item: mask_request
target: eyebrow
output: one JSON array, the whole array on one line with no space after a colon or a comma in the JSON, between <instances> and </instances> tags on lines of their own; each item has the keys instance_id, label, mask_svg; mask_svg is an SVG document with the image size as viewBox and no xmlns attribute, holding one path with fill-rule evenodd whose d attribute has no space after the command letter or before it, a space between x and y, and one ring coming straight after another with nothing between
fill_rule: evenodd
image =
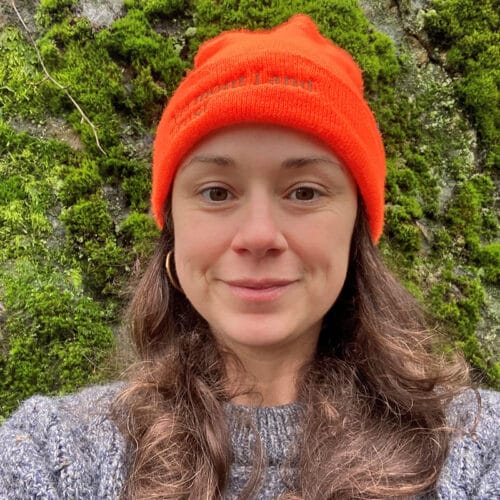
<instances>
[{"instance_id":1,"label":"eyebrow","mask_svg":"<svg viewBox=\"0 0 500 500\"><path fill-rule=\"evenodd\" d=\"M338 160L333 159L326 156L311 156L309 157L304 157L292 158L285 160L282 164L283 167L288 168L299 168L307 165L322 164L332 165L338 167L343 168L342 163Z\"/></svg>"},{"instance_id":2,"label":"eyebrow","mask_svg":"<svg viewBox=\"0 0 500 500\"><path fill-rule=\"evenodd\" d=\"M183 165L183 168L186 168L194 163L213 164L221 166L234 166L235 164L234 160L229 157L217 155L198 155L191 158L188 162Z\"/></svg>"},{"instance_id":3,"label":"eyebrow","mask_svg":"<svg viewBox=\"0 0 500 500\"><path fill-rule=\"evenodd\" d=\"M286 169L300 168L309 165L320 164L324 164L336 166L342 169L344 168L340 160L336 160L325 156L310 156L304 157L289 158L282 162L282 166ZM220 166L235 166L235 161L230 157L218 155L197 155L190 159L183 167L183 169L194 163L213 164Z\"/></svg>"}]
</instances>

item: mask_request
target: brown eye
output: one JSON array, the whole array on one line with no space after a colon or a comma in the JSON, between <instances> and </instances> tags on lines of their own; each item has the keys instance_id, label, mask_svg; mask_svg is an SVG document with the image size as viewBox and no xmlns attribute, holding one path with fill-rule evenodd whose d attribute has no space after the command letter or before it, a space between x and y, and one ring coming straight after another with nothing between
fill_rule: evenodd
<instances>
[{"instance_id":1,"label":"brown eye","mask_svg":"<svg viewBox=\"0 0 500 500\"><path fill-rule=\"evenodd\" d=\"M296 189L290 194L290 198L299 201L310 201L316 199L319 194L316 189L309 187L304 186Z\"/></svg>"},{"instance_id":2,"label":"brown eye","mask_svg":"<svg viewBox=\"0 0 500 500\"><path fill-rule=\"evenodd\" d=\"M209 201L216 202L221 202L226 201L230 198L230 194L228 190L222 187L211 187L206 189L202 191L202 195Z\"/></svg>"}]
</instances>

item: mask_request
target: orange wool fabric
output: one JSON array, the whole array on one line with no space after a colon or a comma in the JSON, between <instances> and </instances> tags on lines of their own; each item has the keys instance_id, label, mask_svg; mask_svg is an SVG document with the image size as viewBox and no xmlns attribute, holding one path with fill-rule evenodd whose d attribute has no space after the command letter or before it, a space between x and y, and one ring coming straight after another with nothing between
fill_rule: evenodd
<instances>
[{"instance_id":1,"label":"orange wool fabric","mask_svg":"<svg viewBox=\"0 0 500 500\"><path fill-rule=\"evenodd\" d=\"M300 130L318 137L331 148L353 175L365 204L373 241L377 242L382 232L384 207L384 191L386 164L382 139L373 115L363 96L363 83L360 69L349 54L321 35L312 20L307 16L300 14L272 30L250 31L242 30L225 32L203 44L195 58L194 67L183 80L165 108L155 137L153 159L152 208L157 224L163 228L165 202L168 197L177 168L191 148L211 131L233 124L246 122L276 124Z\"/></svg>"}]
</instances>

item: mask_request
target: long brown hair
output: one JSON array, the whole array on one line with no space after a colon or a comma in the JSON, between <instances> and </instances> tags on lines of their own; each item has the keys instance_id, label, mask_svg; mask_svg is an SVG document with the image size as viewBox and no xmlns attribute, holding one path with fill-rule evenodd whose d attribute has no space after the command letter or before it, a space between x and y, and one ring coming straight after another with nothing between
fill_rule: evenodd
<instances>
[{"instance_id":1,"label":"long brown hair","mask_svg":"<svg viewBox=\"0 0 500 500\"><path fill-rule=\"evenodd\" d=\"M364 211L361 205L353 234L348 272L341 294L324 319L315 358L302 369L298 384L298 400L303 408L302 430L296 456L291 458L297 466L296 478L289 478L291 489L288 498L317 499L407 497L432 489L447 455L450 432L446 425L445 413L448 403L468 382L468 370L460 357L440 354L418 304L388 271L371 239ZM116 401L113 415L131 444L131 464L124 497L137 499L166 498L219 498L226 491L231 458L228 428L223 405L235 395L228 394L225 365L228 355L212 336L207 325L182 293L169 285L164 267L165 256L174 245L172 219L168 218L155 253L136 290L130 308L132 338L140 361L130 373L129 382ZM256 453L254 473L240 497L251 498L258 486L263 463Z\"/></svg>"}]
</instances>

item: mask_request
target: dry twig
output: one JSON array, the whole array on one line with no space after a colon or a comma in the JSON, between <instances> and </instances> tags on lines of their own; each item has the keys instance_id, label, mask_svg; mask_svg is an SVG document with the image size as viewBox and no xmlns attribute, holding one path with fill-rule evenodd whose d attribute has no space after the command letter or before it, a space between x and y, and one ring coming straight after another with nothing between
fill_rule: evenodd
<instances>
[{"instance_id":1,"label":"dry twig","mask_svg":"<svg viewBox=\"0 0 500 500\"><path fill-rule=\"evenodd\" d=\"M82 117L82 118L92 129L98 149L106 156L106 153L100 144L97 132L97 128L95 126L85 113L77 102L65 87L54 78L48 71L44 63L40 52L30 31L16 6L15 0L11 0L11 4L16 14L23 26L35 51L39 62L47 78L57 87L65 93Z\"/></svg>"}]
</instances>

